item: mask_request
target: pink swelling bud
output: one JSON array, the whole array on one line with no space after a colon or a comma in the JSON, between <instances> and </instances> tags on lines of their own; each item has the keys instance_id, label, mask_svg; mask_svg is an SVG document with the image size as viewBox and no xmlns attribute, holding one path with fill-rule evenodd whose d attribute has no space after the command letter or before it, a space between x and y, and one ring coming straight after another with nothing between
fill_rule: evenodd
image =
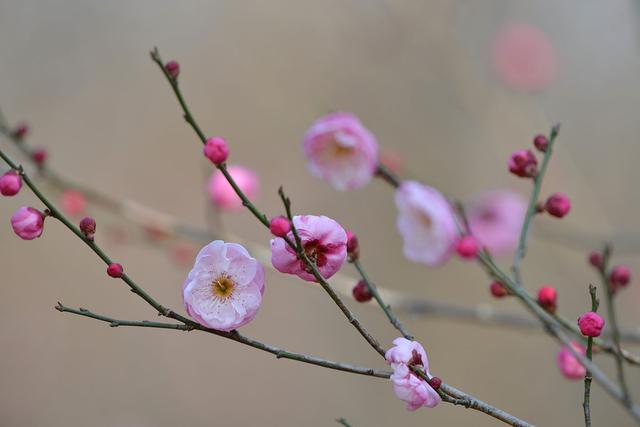
<instances>
[{"instance_id":1,"label":"pink swelling bud","mask_svg":"<svg viewBox=\"0 0 640 427\"><path fill-rule=\"evenodd\" d=\"M620 287L626 287L630 281L631 273L629 267L624 265L619 265L612 268L609 276L609 280L611 287L614 292Z\"/></svg>"},{"instance_id":2,"label":"pink swelling bud","mask_svg":"<svg viewBox=\"0 0 640 427\"><path fill-rule=\"evenodd\" d=\"M25 138L29 132L29 128L28 124L24 123L19 123L16 127L13 132L13 136L18 140L21 140Z\"/></svg>"},{"instance_id":3,"label":"pink swelling bud","mask_svg":"<svg viewBox=\"0 0 640 427\"><path fill-rule=\"evenodd\" d=\"M550 286L545 286L540 288L538 292L538 302L544 309L553 314L557 308L557 293L556 289Z\"/></svg>"},{"instance_id":4,"label":"pink swelling bud","mask_svg":"<svg viewBox=\"0 0 640 427\"><path fill-rule=\"evenodd\" d=\"M229 150L228 146L226 142L223 138L219 137L213 137L207 139L206 143L203 150L205 155L210 161L216 165L219 165L223 163L227 160L229 154Z\"/></svg>"},{"instance_id":5,"label":"pink swelling bud","mask_svg":"<svg viewBox=\"0 0 640 427\"><path fill-rule=\"evenodd\" d=\"M373 296L370 291L368 286L364 280L360 280L352 290L352 293L355 300L359 302L367 302L371 300Z\"/></svg>"},{"instance_id":6,"label":"pink swelling bud","mask_svg":"<svg viewBox=\"0 0 640 427\"><path fill-rule=\"evenodd\" d=\"M596 337L600 336L602 330L605 324L605 320L601 316L594 312L590 311L583 314L578 318L578 323L580 330L582 334L588 337Z\"/></svg>"},{"instance_id":7,"label":"pink swelling bud","mask_svg":"<svg viewBox=\"0 0 640 427\"><path fill-rule=\"evenodd\" d=\"M588 260L590 265L597 269L601 269L603 266L603 258L601 254L597 252L593 251L589 256Z\"/></svg>"},{"instance_id":8,"label":"pink swelling bud","mask_svg":"<svg viewBox=\"0 0 640 427\"><path fill-rule=\"evenodd\" d=\"M442 380L438 377L433 376L428 382L429 384L433 389L437 391L440 387L442 383Z\"/></svg>"},{"instance_id":9,"label":"pink swelling bud","mask_svg":"<svg viewBox=\"0 0 640 427\"><path fill-rule=\"evenodd\" d=\"M541 152L545 152L547 149L549 142L546 136L539 134L540 135L536 135L533 142L535 147Z\"/></svg>"},{"instance_id":10,"label":"pink swelling bud","mask_svg":"<svg viewBox=\"0 0 640 427\"><path fill-rule=\"evenodd\" d=\"M35 162L37 166L42 166L44 165L46 161L48 156L48 152L44 149L37 149L32 152L31 156L33 161Z\"/></svg>"},{"instance_id":11,"label":"pink swelling bud","mask_svg":"<svg viewBox=\"0 0 640 427\"><path fill-rule=\"evenodd\" d=\"M461 258L466 259L472 259L476 257L479 250L479 245L476 239L472 236L465 236L458 240L456 247L456 251Z\"/></svg>"},{"instance_id":12,"label":"pink swelling bud","mask_svg":"<svg viewBox=\"0 0 640 427\"><path fill-rule=\"evenodd\" d=\"M178 62L174 60L170 60L172 61L168 61L165 65L165 69L170 76L173 80L177 80L177 78L180 72L180 66Z\"/></svg>"},{"instance_id":13,"label":"pink swelling bud","mask_svg":"<svg viewBox=\"0 0 640 427\"><path fill-rule=\"evenodd\" d=\"M20 191L22 184L22 180L19 174L13 170L7 172L0 177L0 193L4 196L12 196L16 195Z\"/></svg>"},{"instance_id":14,"label":"pink swelling bud","mask_svg":"<svg viewBox=\"0 0 640 427\"><path fill-rule=\"evenodd\" d=\"M351 231L347 231L347 250L348 258L350 262L356 261L359 257L359 243L356 234Z\"/></svg>"},{"instance_id":15,"label":"pink swelling bud","mask_svg":"<svg viewBox=\"0 0 640 427\"><path fill-rule=\"evenodd\" d=\"M79 227L81 231L88 240L93 241L95 236L96 226L96 221L91 217L85 217L79 222Z\"/></svg>"},{"instance_id":16,"label":"pink swelling bud","mask_svg":"<svg viewBox=\"0 0 640 427\"><path fill-rule=\"evenodd\" d=\"M537 175L537 160L534 154L531 150L518 150L513 153L509 159L508 163L509 171L519 177L530 178Z\"/></svg>"},{"instance_id":17,"label":"pink swelling bud","mask_svg":"<svg viewBox=\"0 0 640 427\"><path fill-rule=\"evenodd\" d=\"M283 216L279 216L271 219L269 226L271 233L275 236L279 237L283 237L287 235L291 229L291 225L288 219Z\"/></svg>"},{"instance_id":18,"label":"pink swelling bud","mask_svg":"<svg viewBox=\"0 0 640 427\"><path fill-rule=\"evenodd\" d=\"M41 236L43 232L45 215L37 209L30 207L22 207L16 211L11 218L11 224L15 234L24 240L32 240Z\"/></svg>"},{"instance_id":19,"label":"pink swelling bud","mask_svg":"<svg viewBox=\"0 0 640 427\"><path fill-rule=\"evenodd\" d=\"M114 278L121 278L123 275L123 268L121 264L117 263L112 263L108 266L107 270L107 274L111 277Z\"/></svg>"},{"instance_id":20,"label":"pink swelling bud","mask_svg":"<svg viewBox=\"0 0 640 427\"><path fill-rule=\"evenodd\" d=\"M546 200L544 208L551 215L558 218L562 218L570 211L571 205L570 199L565 195L561 193L555 193Z\"/></svg>"},{"instance_id":21,"label":"pink swelling bud","mask_svg":"<svg viewBox=\"0 0 640 427\"><path fill-rule=\"evenodd\" d=\"M503 284L497 281L495 281L491 283L490 287L490 291L493 296L497 298L502 298L510 294L506 288L505 288Z\"/></svg>"}]
</instances>

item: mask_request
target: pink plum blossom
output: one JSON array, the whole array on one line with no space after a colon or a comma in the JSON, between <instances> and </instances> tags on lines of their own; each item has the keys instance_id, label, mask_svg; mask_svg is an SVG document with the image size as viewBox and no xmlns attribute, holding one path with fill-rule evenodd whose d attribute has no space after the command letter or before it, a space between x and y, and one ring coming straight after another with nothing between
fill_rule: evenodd
<instances>
[{"instance_id":1,"label":"pink plum blossom","mask_svg":"<svg viewBox=\"0 0 640 427\"><path fill-rule=\"evenodd\" d=\"M557 59L554 47L546 34L537 28L528 24L511 24L499 31L495 37L493 44L492 58L494 70L500 79L507 85L515 89L530 92L544 89L554 80L557 69Z\"/></svg>"},{"instance_id":2,"label":"pink plum blossom","mask_svg":"<svg viewBox=\"0 0 640 427\"><path fill-rule=\"evenodd\" d=\"M467 215L470 228L473 235L479 242L482 247L486 247L493 255L498 256L508 254L516 248L527 208L527 201L517 193L507 190L497 190L479 194L467 209Z\"/></svg>"},{"instance_id":3,"label":"pink plum blossom","mask_svg":"<svg viewBox=\"0 0 640 427\"><path fill-rule=\"evenodd\" d=\"M583 379L586 373L586 369L570 351L565 345L558 353L556 359L559 368L562 374L568 379ZM575 342L572 342L572 347L577 353L585 355L586 353L586 349Z\"/></svg>"},{"instance_id":4,"label":"pink plum blossom","mask_svg":"<svg viewBox=\"0 0 640 427\"><path fill-rule=\"evenodd\" d=\"M375 136L363 126L359 119L353 114L342 112L337 112L319 118L304 135L303 142L303 150L309 162L308 167L312 174L328 182L337 189L342 191L360 188L369 182L374 175L378 165L378 146Z\"/></svg>"},{"instance_id":5,"label":"pink plum blossom","mask_svg":"<svg viewBox=\"0 0 640 427\"><path fill-rule=\"evenodd\" d=\"M405 402L407 410L414 411L423 406L428 407L434 407L440 403L441 399L437 392L424 380L411 371L410 366L415 366L419 367L429 376L429 362L424 348L417 342L400 337L393 340L394 346L386 352L385 357L388 363L393 369L393 373L390 378L393 383L394 391L397 397Z\"/></svg>"},{"instance_id":6,"label":"pink plum blossom","mask_svg":"<svg viewBox=\"0 0 640 427\"><path fill-rule=\"evenodd\" d=\"M11 224L15 234L24 240L32 240L41 236L43 232L45 215L37 209L30 207L21 207L11 216Z\"/></svg>"},{"instance_id":7,"label":"pink plum blossom","mask_svg":"<svg viewBox=\"0 0 640 427\"><path fill-rule=\"evenodd\" d=\"M198 254L194 265L183 285L183 298L185 307L189 315L201 325L214 329L224 331L231 331L250 322L256 315L261 305L264 291L264 270L261 264L252 257L243 246L233 243L226 243L220 240L216 240L203 247Z\"/></svg>"},{"instance_id":8,"label":"pink plum blossom","mask_svg":"<svg viewBox=\"0 0 640 427\"><path fill-rule=\"evenodd\" d=\"M451 255L458 237L457 229L453 211L447 199L436 189L414 181L404 181L396 191L395 202L398 209L397 227L404 240L403 250L406 257L412 261L423 263L430 266L436 266L445 262Z\"/></svg>"},{"instance_id":9,"label":"pink plum blossom","mask_svg":"<svg viewBox=\"0 0 640 427\"><path fill-rule=\"evenodd\" d=\"M310 259L315 261L319 271L324 278L328 278L334 275L342 266L346 260L347 250L347 235L342 226L332 219L325 216L302 215L293 217L293 224L299 234L305 253ZM271 240L271 262L275 269L283 273L294 274L307 281L316 281L315 277L305 268L304 261L298 259L294 250L287 244L283 238L278 237ZM289 239L294 239L292 230L288 235Z\"/></svg>"},{"instance_id":10,"label":"pink plum blossom","mask_svg":"<svg viewBox=\"0 0 640 427\"><path fill-rule=\"evenodd\" d=\"M224 210L232 211L236 211L241 209L243 205L241 200L237 195L220 170L215 170L209 179L207 189L213 203L218 207ZM234 165L227 168L230 175L249 200L253 200L257 196L260 186L260 182L258 177L253 171L241 166Z\"/></svg>"}]
</instances>

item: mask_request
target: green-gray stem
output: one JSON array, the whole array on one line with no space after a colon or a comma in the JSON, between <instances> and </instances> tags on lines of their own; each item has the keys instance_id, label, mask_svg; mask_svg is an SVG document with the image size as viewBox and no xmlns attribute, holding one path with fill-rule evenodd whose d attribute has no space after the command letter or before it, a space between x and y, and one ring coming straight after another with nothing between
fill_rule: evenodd
<instances>
[{"instance_id":1,"label":"green-gray stem","mask_svg":"<svg viewBox=\"0 0 640 427\"><path fill-rule=\"evenodd\" d=\"M585 420L585 427L591 427L590 397L590 391L592 379L592 375L589 369L587 369L585 374L584 387L583 408ZM596 287L592 285L589 285L589 291L591 299L591 312L597 312L599 304L596 294ZM588 337L587 344L586 355L587 359L592 360L593 337Z\"/></svg>"},{"instance_id":2,"label":"green-gray stem","mask_svg":"<svg viewBox=\"0 0 640 427\"><path fill-rule=\"evenodd\" d=\"M533 180L533 187L523 225L520 233L518 246L516 250L512 270L517 285L522 287L522 282L520 270L520 264L526 252L526 246L530 225L534 216L536 213L538 200L544 176L550 159L552 155L554 144L558 134L560 125L558 124L552 128L549 138L549 142L544 154L541 166Z\"/></svg>"}]
</instances>

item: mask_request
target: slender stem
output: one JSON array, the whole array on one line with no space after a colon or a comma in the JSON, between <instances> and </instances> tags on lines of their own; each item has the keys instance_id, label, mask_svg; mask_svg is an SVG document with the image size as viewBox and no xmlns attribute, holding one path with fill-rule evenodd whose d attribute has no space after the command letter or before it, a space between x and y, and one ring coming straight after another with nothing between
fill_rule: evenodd
<instances>
[{"instance_id":1,"label":"slender stem","mask_svg":"<svg viewBox=\"0 0 640 427\"><path fill-rule=\"evenodd\" d=\"M343 313L348 320L380 355L384 357L384 350L360 323L350 310L346 307L340 298L322 276L313 262L308 258L303 250L298 250L297 254L330 297ZM494 407L443 383L441 388L457 393L472 402L472 407L513 425L528 426L529 424L499 409ZM198 134L202 143L206 141L204 136L188 111L186 104L178 87L168 75L158 52L156 48L152 53L152 59L162 69L163 73L171 85L183 109L184 115L192 118L187 120ZM245 205L261 223L268 227L268 222L265 215L260 212L246 197L236 184L232 177L227 172L225 176ZM285 242L291 247L301 249L300 239L292 222L292 231L296 240L295 244L285 237ZM290 210L290 203L283 193L281 195L286 209L289 204L288 218L292 221ZM217 167L224 173L225 169L222 165ZM513 422L504 420L514 420Z\"/></svg>"},{"instance_id":2,"label":"slender stem","mask_svg":"<svg viewBox=\"0 0 640 427\"><path fill-rule=\"evenodd\" d=\"M67 307L58 302L55 308L61 312L66 312L102 321L107 323L112 327L126 326L167 329L186 331L198 330L209 333L235 341L275 355L278 358L288 359L336 370L374 377L385 378L389 378L390 372L373 369L342 363L304 354L296 353L281 349L244 336L237 332L224 332L206 328L194 322L190 322L187 324L174 324L158 322L121 320L94 313L86 309L82 308L76 309Z\"/></svg>"},{"instance_id":3,"label":"slender stem","mask_svg":"<svg viewBox=\"0 0 640 427\"><path fill-rule=\"evenodd\" d=\"M592 378L591 372L588 368L585 373L584 386L583 411L584 411L585 423L585 427L591 427L590 397L590 393ZM589 285L589 291L591 299L591 312L597 312L599 304L596 294L596 287L592 285ZM593 337L588 337L587 344L586 355L587 359L592 360L592 355Z\"/></svg>"},{"instance_id":4,"label":"slender stem","mask_svg":"<svg viewBox=\"0 0 640 427\"><path fill-rule=\"evenodd\" d=\"M512 270L514 275L515 281L518 286L522 286L522 282L520 270L520 264L526 252L526 245L530 226L533 217L536 213L537 204L544 176L550 159L552 155L555 141L559 131L560 125L558 124L552 127L547 148L544 153L543 160L540 168L533 180L533 187L526 214L524 220L522 228L520 233L518 246L515 253Z\"/></svg>"},{"instance_id":5,"label":"slender stem","mask_svg":"<svg viewBox=\"0 0 640 427\"><path fill-rule=\"evenodd\" d=\"M376 170L376 175L380 177L394 188L398 188L400 185L400 179L390 170L385 166L383 164L379 163Z\"/></svg>"},{"instance_id":6,"label":"slender stem","mask_svg":"<svg viewBox=\"0 0 640 427\"><path fill-rule=\"evenodd\" d=\"M340 424L345 427L351 427L351 425L346 419L342 417L343 418L336 419L336 421L339 425Z\"/></svg>"},{"instance_id":7,"label":"slender stem","mask_svg":"<svg viewBox=\"0 0 640 427\"><path fill-rule=\"evenodd\" d=\"M366 284L369 290L380 307L384 312L391 324L408 340L414 340L414 337L406 330L389 305L385 303L385 302L380 295L376 286L369 278L366 272L358 259L357 259L352 262L359 273L362 279Z\"/></svg>"},{"instance_id":8,"label":"slender stem","mask_svg":"<svg viewBox=\"0 0 640 427\"><path fill-rule=\"evenodd\" d=\"M600 276L604 286L609 324L612 332L612 340L614 346L618 381L622 390L624 402L628 405L632 405L631 399L624 372L624 365L623 361L624 357L620 342L620 336L613 297L613 288L609 284L607 274L611 252L611 248L607 244L603 251L603 259L601 268L599 270Z\"/></svg>"}]
</instances>

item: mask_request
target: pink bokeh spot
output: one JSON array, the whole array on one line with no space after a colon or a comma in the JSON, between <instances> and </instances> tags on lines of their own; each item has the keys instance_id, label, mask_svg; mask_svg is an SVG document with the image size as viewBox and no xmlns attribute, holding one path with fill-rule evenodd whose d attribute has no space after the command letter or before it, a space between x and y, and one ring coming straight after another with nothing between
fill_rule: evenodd
<instances>
[{"instance_id":1,"label":"pink bokeh spot","mask_svg":"<svg viewBox=\"0 0 640 427\"><path fill-rule=\"evenodd\" d=\"M563 376L568 379L575 380L584 378L586 373L586 369L570 351L565 345L558 353L556 359L558 366ZM587 350L582 346L575 342L572 342L572 348L580 354L585 355Z\"/></svg>"},{"instance_id":2,"label":"pink bokeh spot","mask_svg":"<svg viewBox=\"0 0 640 427\"><path fill-rule=\"evenodd\" d=\"M545 33L530 24L515 23L502 28L496 35L493 42L492 51L493 68L502 82L515 89L531 92L545 89L554 79L557 73L557 56L555 48Z\"/></svg>"},{"instance_id":3,"label":"pink bokeh spot","mask_svg":"<svg viewBox=\"0 0 640 427\"><path fill-rule=\"evenodd\" d=\"M83 214L86 208L87 204L84 194L76 190L70 189L63 192L61 199L61 206L64 213L69 216L79 216Z\"/></svg>"},{"instance_id":4,"label":"pink bokeh spot","mask_svg":"<svg viewBox=\"0 0 640 427\"><path fill-rule=\"evenodd\" d=\"M223 210L232 211L237 211L243 208L241 200L220 170L216 170L211 176L207 185L207 189L212 202L216 206ZM234 165L226 168L238 186L249 200L253 201L258 194L260 187L260 182L258 176L251 170L242 166Z\"/></svg>"}]
</instances>

